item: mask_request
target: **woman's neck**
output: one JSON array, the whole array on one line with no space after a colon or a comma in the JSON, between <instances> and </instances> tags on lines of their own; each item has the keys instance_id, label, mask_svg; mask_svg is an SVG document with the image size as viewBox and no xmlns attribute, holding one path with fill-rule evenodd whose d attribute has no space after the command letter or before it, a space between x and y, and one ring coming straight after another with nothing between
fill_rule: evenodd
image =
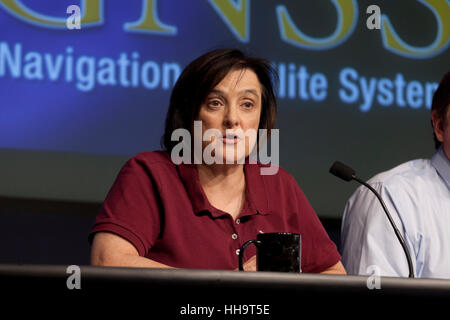
<instances>
[{"instance_id":1,"label":"woman's neck","mask_svg":"<svg viewBox=\"0 0 450 320\"><path fill-rule=\"evenodd\" d=\"M199 164L197 166L199 177L200 182L203 188L211 189L232 190L236 190L237 187L241 187L245 185L244 165L242 164L229 165L219 164L211 165Z\"/></svg>"},{"instance_id":2,"label":"woman's neck","mask_svg":"<svg viewBox=\"0 0 450 320\"><path fill-rule=\"evenodd\" d=\"M246 185L245 180L244 167L243 163L238 165L216 165L212 166L204 165L197 165L200 183L210 203L215 207L231 214L235 220L237 218L245 200L245 191Z\"/></svg>"}]
</instances>

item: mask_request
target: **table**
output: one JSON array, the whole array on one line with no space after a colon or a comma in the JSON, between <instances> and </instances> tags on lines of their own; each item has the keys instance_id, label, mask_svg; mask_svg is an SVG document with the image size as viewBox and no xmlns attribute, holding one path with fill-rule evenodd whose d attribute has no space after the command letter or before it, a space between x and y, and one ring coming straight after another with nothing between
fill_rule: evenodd
<instances>
[{"instance_id":1,"label":"table","mask_svg":"<svg viewBox=\"0 0 450 320\"><path fill-rule=\"evenodd\" d=\"M178 319L183 311L192 310L205 312L207 307L214 308L217 316L227 319L232 316L248 318L251 308L253 313L264 312L264 306L268 306L271 319L283 314L285 316L310 308L317 308L318 304L322 306L321 312L352 306L368 308L379 305L410 308L419 305L431 305L444 306L450 299L450 280L434 279L416 279L379 277L381 289L369 289L368 282L374 284L371 277L310 274L295 274L271 272L243 272L219 270L169 269L151 269L107 267L46 265L0 265L0 285L2 290L21 295L27 293L34 297L47 296L56 297L70 301L92 301L96 299L108 297L109 301L144 301L147 308L166 312ZM265 314L251 315L262 320ZM203 318L212 319L204 313Z\"/></svg>"}]
</instances>

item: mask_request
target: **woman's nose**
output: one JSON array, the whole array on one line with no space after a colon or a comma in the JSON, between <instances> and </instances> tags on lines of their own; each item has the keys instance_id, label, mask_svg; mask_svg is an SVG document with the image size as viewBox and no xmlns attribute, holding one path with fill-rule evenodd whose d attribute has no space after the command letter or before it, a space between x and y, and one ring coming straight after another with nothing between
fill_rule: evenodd
<instances>
[{"instance_id":1,"label":"woman's nose","mask_svg":"<svg viewBox=\"0 0 450 320\"><path fill-rule=\"evenodd\" d=\"M237 108L233 106L231 106L227 108L224 119L224 124L226 128L232 128L236 126L239 126L239 118L237 110Z\"/></svg>"}]
</instances>

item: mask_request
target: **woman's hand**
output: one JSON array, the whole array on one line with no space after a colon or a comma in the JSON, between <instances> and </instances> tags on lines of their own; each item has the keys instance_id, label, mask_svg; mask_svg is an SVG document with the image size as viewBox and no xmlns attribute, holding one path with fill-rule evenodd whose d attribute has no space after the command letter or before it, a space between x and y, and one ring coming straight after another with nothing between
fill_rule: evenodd
<instances>
[{"instance_id":1,"label":"woman's hand","mask_svg":"<svg viewBox=\"0 0 450 320\"><path fill-rule=\"evenodd\" d=\"M256 260L256 255L252 257L247 261L243 264L244 271L257 271ZM239 268L235 270L238 271L239 269Z\"/></svg>"}]
</instances>

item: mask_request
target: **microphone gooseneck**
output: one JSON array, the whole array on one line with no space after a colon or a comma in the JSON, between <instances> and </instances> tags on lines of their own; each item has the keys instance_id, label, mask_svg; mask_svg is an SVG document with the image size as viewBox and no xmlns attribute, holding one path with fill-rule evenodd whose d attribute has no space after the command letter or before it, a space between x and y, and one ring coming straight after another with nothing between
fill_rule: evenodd
<instances>
[{"instance_id":1,"label":"microphone gooseneck","mask_svg":"<svg viewBox=\"0 0 450 320\"><path fill-rule=\"evenodd\" d=\"M397 238L401 245L406 256L407 261L409 270L409 278L414 278L414 270L410 254L405 242L400 232L396 226L380 194L371 186L364 181L357 177L355 170L340 162L336 161L332 166L329 171L332 174L346 181L354 180L363 185L373 192L381 204L386 215L392 227Z\"/></svg>"}]
</instances>

